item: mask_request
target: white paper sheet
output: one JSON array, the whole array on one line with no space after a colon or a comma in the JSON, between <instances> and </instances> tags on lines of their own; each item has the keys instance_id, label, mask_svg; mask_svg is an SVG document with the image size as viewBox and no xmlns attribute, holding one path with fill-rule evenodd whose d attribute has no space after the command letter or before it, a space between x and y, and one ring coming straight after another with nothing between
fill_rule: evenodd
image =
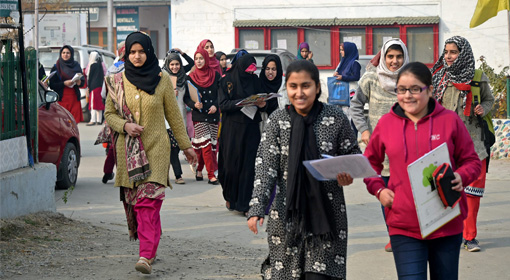
<instances>
[{"instance_id":1,"label":"white paper sheet","mask_svg":"<svg viewBox=\"0 0 510 280\"><path fill-rule=\"evenodd\" d=\"M377 176L377 174L370 164L367 158L361 154L352 154L350 155L345 155L308 161L303 161L304 165L315 178L320 181L336 180L337 173L344 172L350 174L352 178L364 178Z\"/></svg>"},{"instance_id":2,"label":"white paper sheet","mask_svg":"<svg viewBox=\"0 0 510 280\"><path fill-rule=\"evenodd\" d=\"M73 82L69 88L73 88L76 84L77 81L80 80L83 75L84 74L78 73L76 73L71 80Z\"/></svg>"},{"instance_id":3,"label":"white paper sheet","mask_svg":"<svg viewBox=\"0 0 510 280\"><path fill-rule=\"evenodd\" d=\"M254 40L246 40L245 43L245 48L248 49L259 49L259 45L258 41Z\"/></svg>"},{"instance_id":4,"label":"white paper sheet","mask_svg":"<svg viewBox=\"0 0 510 280\"><path fill-rule=\"evenodd\" d=\"M412 190L422 238L426 237L460 214L460 207L458 203L454 208L449 207L445 209L444 205L441 201L437 190L430 185L430 183L426 177L430 176L438 166L444 163L450 163L448 148L445 142L408 166L408 172Z\"/></svg>"},{"instance_id":5,"label":"white paper sheet","mask_svg":"<svg viewBox=\"0 0 510 280\"><path fill-rule=\"evenodd\" d=\"M242 106L241 112L242 112L248 117L251 119L254 119L254 117L257 111L257 106L244 106L243 108Z\"/></svg>"}]
</instances>

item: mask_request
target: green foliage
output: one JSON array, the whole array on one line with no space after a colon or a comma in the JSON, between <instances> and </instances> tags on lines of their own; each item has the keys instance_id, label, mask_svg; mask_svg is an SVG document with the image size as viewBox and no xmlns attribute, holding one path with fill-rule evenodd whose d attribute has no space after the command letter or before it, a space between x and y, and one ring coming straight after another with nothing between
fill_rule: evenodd
<instances>
[{"instance_id":1,"label":"green foliage","mask_svg":"<svg viewBox=\"0 0 510 280\"><path fill-rule=\"evenodd\" d=\"M62 195L62 199L66 205L66 202L67 204L68 199L72 193L75 187L73 184L69 189L65 191L63 197Z\"/></svg>"},{"instance_id":2,"label":"green foliage","mask_svg":"<svg viewBox=\"0 0 510 280\"><path fill-rule=\"evenodd\" d=\"M488 65L484 56L482 56L478 59L481 63L479 69L483 71L488 78L490 87L495 98L495 102L493 107L492 114L493 118L500 119L505 119L507 115L506 109L507 105L507 91L506 93L507 78L510 74L509 70L510 70L509 66L505 66L499 73L496 73L495 69Z\"/></svg>"}]
</instances>

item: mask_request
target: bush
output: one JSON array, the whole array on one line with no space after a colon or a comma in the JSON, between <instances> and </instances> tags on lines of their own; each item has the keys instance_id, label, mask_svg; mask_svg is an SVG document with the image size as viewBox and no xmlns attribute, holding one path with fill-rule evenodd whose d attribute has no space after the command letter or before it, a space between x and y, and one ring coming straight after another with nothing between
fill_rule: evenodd
<instances>
[{"instance_id":1,"label":"bush","mask_svg":"<svg viewBox=\"0 0 510 280\"><path fill-rule=\"evenodd\" d=\"M490 66L487 63L484 56L482 56L478 59L481 63L479 69L483 71L488 78L491 89L495 99L495 102L491 113L492 113L493 118L502 119L507 119L507 114L506 110L507 108L507 76L510 76L509 70L509 66L506 66L498 73Z\"/></svg>"}]
</instances>

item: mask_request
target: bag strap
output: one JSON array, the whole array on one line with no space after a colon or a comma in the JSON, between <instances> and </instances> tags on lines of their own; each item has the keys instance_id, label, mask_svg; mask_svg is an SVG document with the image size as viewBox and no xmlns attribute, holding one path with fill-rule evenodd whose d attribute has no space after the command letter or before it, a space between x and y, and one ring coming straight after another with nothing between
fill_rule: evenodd
<instances>
[{"instance_id":1,"label":"bag strap","mask_svg":"<svg viewBox=\"0 0 510 280\"><path fill-rule=\"evenodd\" d=\"M478 104L481 103L480 94L480 83L483 71L479 69L477 69L476 68L474 77L470 84L471 86L471 90L473 98L473 102L478 101Z\"/></svg>"}]
</instances>

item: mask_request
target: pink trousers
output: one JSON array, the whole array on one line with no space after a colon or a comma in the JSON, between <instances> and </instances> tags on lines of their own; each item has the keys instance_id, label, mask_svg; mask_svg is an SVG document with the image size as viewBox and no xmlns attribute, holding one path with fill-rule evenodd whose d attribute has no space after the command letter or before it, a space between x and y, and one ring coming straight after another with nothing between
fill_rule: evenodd
<instances>
[{"instance_id":1,"label":"pink trousers","mask_svg":"<svg viewBox=\"0 0 510 280\"><path fill-rule=\"evenodd\" d=\"M134 209L138 225L137 230L139 242L139 256L149 259L155 258L161 235L161 228L160 211L163 200L144 198L137 201Z\"/></svg>"},{"instance_id":2,"label":"pink trousers","mask_svg":"<svg viewBox=\"0 0 510 280\"><path fill-rule=\"evenodd\" d=\"M467 199L468 211L467 216L464 222L463 238L466 240L473 240L477 235L477 217L480 205L480 201L481 197L479 196L474 196L467 193ZM482 168L481 173L477 179L472 183L469 186L482 189L485 189L486 177L486 158L482 162Z\"/></svg>"}]
</instances>

